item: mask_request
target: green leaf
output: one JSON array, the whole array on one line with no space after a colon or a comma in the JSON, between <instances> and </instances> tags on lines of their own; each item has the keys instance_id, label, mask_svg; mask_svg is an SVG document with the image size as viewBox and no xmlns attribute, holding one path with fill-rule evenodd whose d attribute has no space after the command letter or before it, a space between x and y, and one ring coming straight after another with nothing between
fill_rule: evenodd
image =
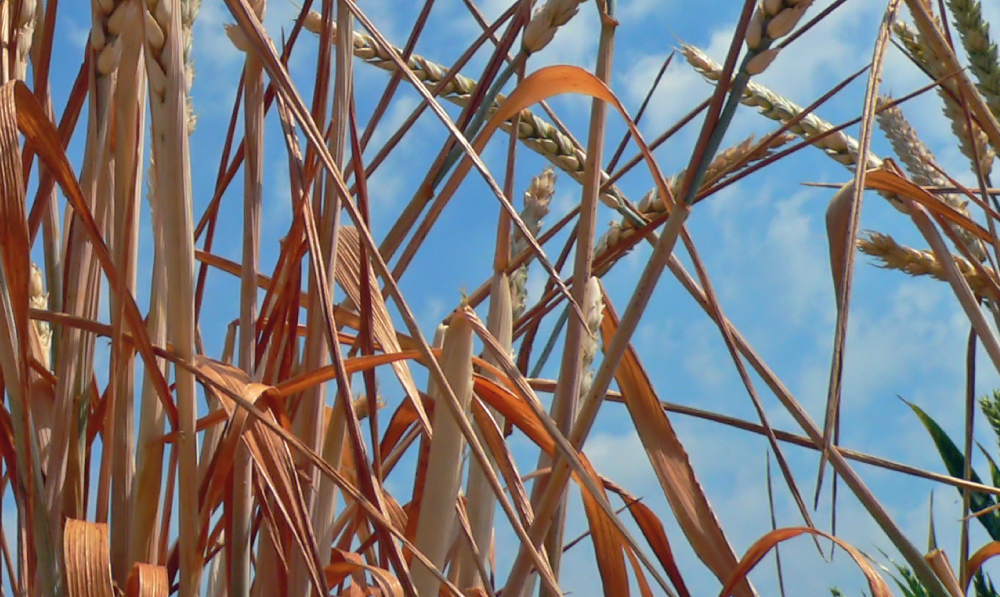
<instances>
[{"instance_id":1,"label":"green leaf","mask_svg":"<svg viewBox=\"0 0 1000 597\"><path fill-rule=\"evenodd\" d=\"M990 454L985 449L982 445L977 442L977 445L985 457L987 458L992 482L995 487L1000 487L1000 468L998 468L996 463Z\"/></svg>"},{"instance_id":2,"label":"green leaf","mask_svg":"<svg viewBox=\"0 0 1000 597\"><path fill-rule=\"evenodd\" d=\"M964 467L965 459L962 452L939 425L919 407L904 400L920 419L930 434L950 475L957 478L964 478ZM1000 540L1000 515L995 511L975 518L985 527L987 532L993 540ZM972 512L977 512L994 506L996 502L992 496L979 492L970 492L970 504ZM981 483L980 477L973 470L969 480L976 483ZM963 490L959 489L960 495Z\"/></svg>"},{"instance_id":3,"label":"green leaf","mask_svg":"<svg viewBox=\"0 0 1000 597\"><path fill-rule=\"evenodd\" d=\"M976 597L997 597L997 593L991 580L988 575L985 575L980 569L974 577L974 585Z\"/></svg>"}]
</instances>

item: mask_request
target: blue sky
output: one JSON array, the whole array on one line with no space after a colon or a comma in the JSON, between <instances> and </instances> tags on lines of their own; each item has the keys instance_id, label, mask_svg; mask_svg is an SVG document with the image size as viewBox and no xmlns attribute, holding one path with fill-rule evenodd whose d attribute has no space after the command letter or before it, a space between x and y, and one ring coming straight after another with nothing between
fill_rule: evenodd
<instances>
[{"instance_id":1,"label":"blue sky","mask_svg":"<svg viewBox=\"0 0 1000 597\"><path fill-rule=\"evenodd\" d=\"M727 314L817 421L822 422L835 314L823 217L833 191L801 186L801 182L844 182L849 172L810 147L774 166L743 180L697 206L687 224ZM962 430L966 319L946 284L877 269L863 256L857 262L843 397L842 445L937 471L943 470L924 430L896 394L923 407L957 439ZM665 274L633 341L663 399L755 420L755 414L716 328L675 280ZM461 289L475 289L490 275L497 204L475 174L469 176L401 283L426 335L458 302ZM699 46L717 60L723 59L742 3L730 2L621 1L612 87L633 115L663 60L684 41ZM737 554L770 528L764 472L766 442L760 437L675 415L671 417ZM786 50L758 81L804 106L869 61L884 4L851 0ZM231 20L221 0L204 0L195 29L196 76L192 93L199 121L192 143L196 217L209 201L243 59L221 29ZM597 469L639 496L662 517L688 583L696 594L710 594L720 588L686 546L622 406L607 404L585 449ZM439 121L425 115L370 182L375 238L380 239L411 196L444 137ZM823 563L808 539L798 538L782 551L788 595L819 595L835 584L852 596L864 587L863 577L841 552L832 564ZM287 163L275 114L267 122L262 269L269 271L291 219ZM933 484L858 465L863 478L918 547L926 546L929 499ZM714 89L677 56L639 125L647 139L654 137ZM451 63L479 31L460 2L438 2L416 52L441 63ZM904 111L948 172L966 182L972 179L932 93L905 104ZM557 62L592 67L597 41L597 14L589 2L545 51L529 60L529 71ZM53 64L53 102L59 112L77 70L91 15L66 2L57 25L60 47ZM202 316L202 332L212 357L220 352L226 324L238 315L237 281L214 272L209 278L208 297L218 297ZM842 538L872 555L891 546L850 493L840 488L837 529ZM872 193L866 196L861 227L893 234L901 241L924 247L909 221ZM365 2L361 6L389 40L401 46L418 9L417 3ZM576 596L600 593L590 545L584 541L565 560L564 588ZM957 491L942 487L934 491L938 540L956 563L960 507ZM619 314L650 251L639 246L603 280ZM241 177L237 177L226 196L216 253L239 258ZM882 89L900 96L926 83L923 75L890 49ZM818 111L835 124L860 114L865 81L859 79ZM356 69L359 114L369 114L388 78L385 72L359 62ZM689 126L655 154L668 175L685 167L699 124ZM303 97L311 98L316 41L307 35L296 50L290 69ZM417 104L417 95L403 84L370 146L378 147ZM786 454L806 499L812 496L817 460L815 453L788 446ZM586 136L589 100L563 96L551 104L580 139ZM773 124L746 107L739 110L724 145L771 130ZM547 223L554 223L579 200L580 187L562 174ZM264 24L277 41L299 9L291 2L271 1ZM759 380L754 378L773 424L780 429L800 432ZM517 197L545 162L528 150L519 151ZM778 525L800 524L794 504L777 477L775 481ZM648 172L639 167L621 181L622 191L634 202L652 185ZM774 564L767 559L751 577L762 594L776 594ZM977 396L997 386L997 374L981 359ZM498 533L499 570L509 565L512 534ZM489 167L502 168L505 147L495 143L484 154ZM479 4L489 20L505 9L509 0L488 0ZM586 525L579 505L574 502L568 538ZM522 473L534 467L534 454L520 446L517 453ZM828 526L829 481L815 521ZM616 147L625 127L612 117L608 145ZM996 443L981 419L975 438L989 448ZM149 223L144 219L143 263L150 263ZM983 8L989 21L1000 24L1000 4ZM530 283L535 298L545 279L535 267ZM485 53L462 72L476 79ZM76 160L82 150L82 125L70 149ZM384 379L391 407L402 393ZM615 215L605 209L599 216L598 233ZM889 156L886 142L877 137L873 151ZM389 488L407 488L407 479L390 478ZM973 547L988 539L974 526ZM818 0L807 16L816 15L828 2Z\"/></svg>"}]
</instances>

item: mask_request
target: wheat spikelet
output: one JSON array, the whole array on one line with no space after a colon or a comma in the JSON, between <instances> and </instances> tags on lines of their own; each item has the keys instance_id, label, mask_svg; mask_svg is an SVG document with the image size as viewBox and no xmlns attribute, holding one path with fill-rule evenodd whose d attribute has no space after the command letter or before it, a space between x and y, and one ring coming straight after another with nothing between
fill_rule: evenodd
<instances>
[{"instance_id":1,"label":"wheat spikelet","mask_svg":"<svg viewBox=\"0 0 1000 597\"><path fill-rule=\"evenodd\" d=\"M586 332L583 337L583 344L581 352L581 369L583 373L580 385L580 394L581 398L587 395L592 385L594 374L592 368L599 346L600 330L604 309L603 297L597 276L591 276L587 283L584 304L586 319Z\"/></svg>"},{"instance_id":2,"label":"wheat spikelet","mask_svg":"<svg viewBox=\"0 0 1000 597\"><path fill-rule=\"evenodd\" d=\"M748 106L757 108L759 112L768 118L784 124L802 113L803 109L796 104L763 86L751 81L742 94L741 103ZM857 140L841 131L838 131L814 142L813 145L838 162L852 169L856 166L859 146ZM686 60L703 76L712 83L718 83L722 73L722 67L696 47L688 44L682 44L682 52ZM805 139L809 139L833 129L834 125L813 114L807 114L794 125L789 127L789 131ZM867 168L878 168L881 164L881 160L869 152L867 162Z\"/></svg>"},{"instance_id":3,"label":"wheat spikelet","mask_svg":"<svg viewBox=\"0 0 1000 597\"><path fill-rule=\"evenodd\" d=\"M881 263L880 267L902 271L912 276L929 276L942 281L947 280L944 268L932 251L914 249L898 244L891 236L875 232L869 232L858 239L858 247L862 252L878 259ZM988 277L985 277L974 268L968 260L958 255L952 255L956 266L977 296L996 298L994 289L999 281L994 271L987 269Z\"/></svg>"},{"instance_id":4,"label":"wheat spikelet","mask_svg":"<svg viewBox=\"0 0 1000 597\"><path fill-rule=\"evenodd\" d=\"M35 26L37 6L37 0L20 0L16 2L6 2L8 9L13 8L16 14L16 21L14 28L16 38L15 45L15 67L13 75L15 79L25 80L28 62L31 51Z\"/></svg>"},{"instance_id":5,"label":"wheat spikelet","mask_svg":"<svg viewBox=\"0 0 1000 597\"><path fill-rule=\"evenodd\" d=\"M770 64L780 51L776 48L770 50L768 46L774 41L790 33L811 4L812 0L794 2L789 0L769 1L758 5L748 25L745 35L745 43L749 51L748 60L745 66L746 73L752 76L763 72Z\"/></svg>"},{"instance_id":6,"label":"wheat spikelet","mask_svg":"<svg viewBox=\"0 0 1000 597\"><path fill-rule=\"evenodd\" d=\"M90 43L95 53L95 73L97 77L106 77L114 71L120 58L121 50L118 40L128 18L128 3L122 0L101 0L93 3L94 9L90 39Z\"/></svg>"},{"instance_id":7,"label":"wheat spikelet","mask_svg":"<svg viewBox=\"0 0 1000 597\"><path fill-rule=\"evenodd\" d=\"M978 82L977 86L994 115L1000 117L1000 62L996 45L991 40L989 32L989 24L984 20L980 2L972 0L949 0L948 4L955 18L955 23L968 56L971 70Z\"/></svg>"},{"instance_id":8,"label":"wheat spikelet","mask_svg":"<svg viewBox=\"0 0 1000 597\"><path fill-rule=\"evenodd\" d=\"M197 116L194 109L190 92L192 88L195 73L193 56L192 52L193 46L193 26L200 10L201 0L181 0L181 19L183 48L184 75L186 96L187 126L188 136L192 133L197 123Z\"/></svg>"},{"instance_id":9,"label":"wheat spikelet","mask_svg":"<svg viewBox=\"0 0 1000 597\"><path fill-rule=\"evenodd\" d=\"M48 310L49 294L45 291L42 270L32 261L31 268L29 295L29 306L34 309L43 310ZM33 320L33 326L39 339L42 351L40 355L35 355L46 369L51 368L50 356L52 333L49 323L41 320Z\"/></svg>"},{"instance_id":10,"label":"wheat spikelet","mask_svg":"<svg viewBox=\"0 0 1000 597\"><path fill-rule=\"evenodd\" d=\"M522 49L528 54L537 52L550 43L559 27L564 25L575 16L584 0L548 0L543 6L535 11L531 19L524 29L522 37Z\"/></svg>"},{"instance_id":11,"label":"wheat spikelet","mask_svg":"<svg viewBox=\"0 0 1000 597\"><path fill-rule=\"evenodd\" d=\"M553 195L556 176L553 170L550 166L539 175L534 177L524 195L524 207L520 215L528 230L536 237L541 228L542 220L549 212L549 206ZM513 316L515 320L523 313L527 297L527 291L526 287L529 264L525 263L518 267L510 276L510 287L511 291ZM519 230L514 230L511 246L511 257L515 256L527 249L528 243Z\"/></svg>"},{"instance_id":12,"label":"wheat spikelet","mask_svg":"<svg viewBox=\"0 0 1000 597\"><path fill-rule=\"evenodd\" d=\"M938 93L943 102L943 112L951 124L952 130L959 142L961 151L970 161L973 167L987 175L991 171L995 153L985 134L975 122L971 123L971 135L966 119L966 112L956 99L959 90L952 79L946 79L938 88ZM951 74L944 63L933 51L926 42L922 33L901 21L896 21L892 27L893 33L913 59L923 66L932 77L939 80Z\"/></svg>"},{"instance_id":13,"label":"wheat spikelet","mask_svg":"<svg viewBox=\"0 0 1000 597\"><path fill-rule=\"evenodd\" d=\"M881 111L877 114L877 122L889 140L896 155L900 157L915 182L925 186L947 186L950 182L929 165L935 162L933 154L923 143L907 120L898 106L885 107L881 105L891 102L889 98L879 97ZM982 262L986 259L985 246L975 235L959 226L953 224L949 225L961 239L972 255ZM938 195L947 204L967 217L971 217L968 208L967 201L952 193Z\"/></svg>"}]
</instances>

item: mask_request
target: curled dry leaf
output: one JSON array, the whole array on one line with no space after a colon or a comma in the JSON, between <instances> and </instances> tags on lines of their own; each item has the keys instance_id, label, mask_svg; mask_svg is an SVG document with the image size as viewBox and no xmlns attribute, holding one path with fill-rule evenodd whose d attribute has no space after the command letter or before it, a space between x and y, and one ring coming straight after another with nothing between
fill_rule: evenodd
<instances>
[{"instance_id":1,"label":"curled dry leaf","mask_svg":"<svg viewBox=\"0 0 1000 597\"><path fill-rule=\"evenodd\" d=\"M809 533L827 538L834 542L848 553L865 575L872 597L891 597L892 594L887 584L874 567L862 553L846 542L834 536L819 530L806 527L792 527L779 529L769 532L756 541L747 551L736 568L732 570L731 576L720 593L720 597L726 597L732 594L733 589L738 583L745 582L747 575L761 560L769 551L780 543L803 534Z\"/></svg>"},{"instance_id":2,"label":"curled dry leaf","mask_svg":"<svg viewBox=\"0 0 1000 597\"><path fill-rule=\"evenodd\" d=\"M107 525L74 519L67 519L63 536L63 550L65 562L66 587L68 597L113 597L114 589L111 577L110 558L110 545Z\"/></svg>"},{"instance_id":3,"label":"curled dry leaf","mask_svg":"<svg viewBox=\"0 0 1000 597\"><path fill-rule=\"evenodd\" d=\"M348 576L355 575L359 572L369 572L384 597L403 597L404 592L397 578L387 570L366 563L362 557L355 553L334 548L332 555L331 562L324 570L328 585L333 586L345 580ZM356 587L361 591L372 590L368 586ZM366 592L364 594L374 594Z\"/></svg>"},{"instance_id":4,"label":"curled dry leaf","mask_svg":"<svg viewBox=\"0 0 1000 597\"><path fill-rule=\"evenodd\" d=\"M126 597L167 597L169 593L169 584L166 567L142 563L135 563L129 575L126 590Z\"/></svg>"}]
</instances>

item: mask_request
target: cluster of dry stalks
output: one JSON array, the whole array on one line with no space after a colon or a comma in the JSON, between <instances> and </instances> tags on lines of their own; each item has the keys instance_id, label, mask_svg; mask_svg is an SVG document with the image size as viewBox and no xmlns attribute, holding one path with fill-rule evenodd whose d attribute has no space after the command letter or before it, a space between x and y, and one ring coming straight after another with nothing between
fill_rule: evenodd
<instances>
[{"instance_id":1,"label":"cluster of dry stalks","mask_svg":"<svg viewBox=\"0 0 1000 597\"><path fill-rule=\"evenodd\" d=\"M456 63L446 67L412 51L428 13L422 12L408 43L396 47L353 1L306 2L288 37L263 29L264 0L223 0L233 19L226 33L244 57L242 81L212 199L196 220L192 187L192 31L199 0L95 0L87 51L64 113L52 113L50 79L58 4L52 0L4 2L0 119L0 355L5 400L0 412L3 488L17 505L16 539L0 528L3 579L17 595L408 595L560 595L569 487L578 487L604 595L690 595L669 543L684 540L724 587L723 594L753 597L748 571L777 542L816 530L778 443L792 441L815 448L885 530L929 595L951 595L974 574L965 551L956 573L915 549L848 461L859 460L975 491L994 489L840 449L834 437L855 244L890 268L949 281L998 371L1000 344L983 313L1000 319L993 195L989 175L1000 140L1000 66L977 2L949 1L977 85L961 67L942 20L924 0L905 1L916 26L904 24L891 1L876 47L859 139L751 80L810 28L811 0L747 0L724 66L687 44L681 54L716 87L704 103L701 131L688 166L667 178L650 153L678 128L647 144L609 85L616 26L614 2L515 2ZM856 178L832 200L828 216L838 315L826 424L819 427L725 315L683 223L700 200L809 144L849 168ZM718 327L759 417L753 423L693 410L680 410L765 435L806 526L769 532L741 560L730 546L672 425L631 341L663 271L671 271ZM441 322L418 321L397 282L473 167L486 180L496 204L494 259L488 271L466 273L475 289ZM888 36L929 75L979 183L971 192L940 169L893 101L875 96ZM673 512L655 512L592 467L582 450L606 399L625 403L647 458ZM384 239L372 237L367 178L427 110L447 135L430 168ZM265 143L285 150L292 195L292 222L279 248L261 246ZM582 10L600 11L595 71L563 66L534 69L531 60ZM876 189L913 220L932 250L906 248L877 232L857 240L861 192ZM232 262L213 252L222 198L242 167L242 257ZM654 247L620 318L599 280L643 240ZM423 101L367 163L363 151L402 81ZM392 73L383 95L366 123L355 116L354 70L367 64ZM581 144L545 102L567 91L593 98L589 128ZM779 123L774 133L723 148L720 143L740 103ZM239 305L221 354L206 354L201 317L206 301ZM312 104L305 103L285 65L296 44L318 45ZM522 209L513 202L518 141L552 164L525 189ZM750 376L761 379L802 429L803 437L773 431ZM621 151L607 160L606 121L623 117L640 152L616 171ZM615 184L623 173L645 162L652 189L633 205ZM553 379L542 379L528 367L550 329L558 366ZM867 149L876 118L911 177ZM504 169L490 170L478 155L499 131L511 138ZM558 181L580 197L577 207L556 222L545 222ZM845 544L875 595L889 595L888 586L863 555ZM239 297L206 296L206 276L238 277ZM142 221L151 221L153 264L138 263ZM480 81L459 74L476 51L488 57ZM510 449L510 434L527 438L535 450L528 462ZM497 562L499 529L517 536L516 549ZM541 297L528 296L528 268L545 281ZM64 151L72 137L84 140L83 158L71 161ZM680 239L696 268L692 275L673 254ZM264 139L266 118L281 124L282 139ZM407 478L403 495L386 490L388 476ZM105 372L94 355L100 342L111 346ZM675 517L684 537L665 535L666 516ZM270 272L261 267L264 252L278 255ZM108 289L106 321L100 311L102 281ZM614 216L610 230L598 235L598 219ZM420 330L441 324L430 342ZM962 255L950 255L942 231Z\"/></svg>"}]
</instances>

